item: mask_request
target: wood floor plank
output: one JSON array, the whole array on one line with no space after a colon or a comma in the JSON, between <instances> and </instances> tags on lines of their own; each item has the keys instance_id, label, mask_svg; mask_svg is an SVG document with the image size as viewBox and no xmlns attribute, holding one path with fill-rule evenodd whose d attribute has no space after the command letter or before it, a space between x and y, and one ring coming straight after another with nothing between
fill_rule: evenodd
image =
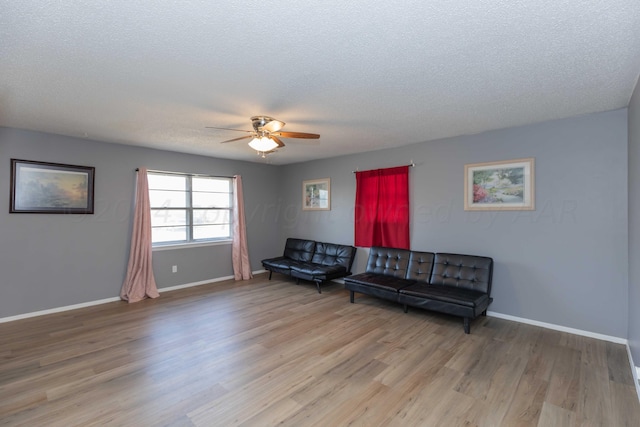
<instances>
[{"instance_id":1,"label":"wood floor plank","mask_svg":"<svg viewBox=\"0 0 640 427\"><path fill-rule=\"evenodd\" d=\"M300 410L301 406L291 398L287 397L278 401L239 424L239 426L249 427L256 426L272 426L277 425L284 419Z\"/></svg>"},{"instance_id":2,"label":"wood floor plank","mask_svg":"<svg viewBox=\"0 0 640 427\"><path fill-rule=\"evenodd\" d=\"M376 425L380 420L379 416L370 416L370 414L375 408L377 402L381 402L389 396L389 387L374 381L368 383L368 385L358 392L351 395L345 400L334 406L332 410L322 419L310 424L313 427L335 426L339 425L362 426L362 427Z\"/></svg>"},{"instance_id":3,"label":"wood floor plank","mask_svg":"<svg viewBox=\"0 0 640 427\"><path fill-rule=\"evenodd\" d=\"M580 384L578 396L578 404L576 410L588 424L597 426L604 425L613 425L613 414L614 410L611 406L611 391L608 373L608 367L598 364L590 363L586 360L595 361L587 355L585 360L585 353L583 350L583 360L580 370ZM588 347L595 347L600 345L594 344Z\"/></svg>"},{"instance_id":4,"label":"wood floor plank","mask_svg":"<svg viewBox=\"0 0 640 427\"><path fill-rule=\"evenodd\" d=\"M548 402L544 402L538 422L537 427L575 427L579 426L578 418L575 412L558 407Z\"/></svg>"},{"instance_id":5,"label":"wood floor plank","mask_svg":"<svg viewBox=\"0 0 640 427\"><path fill-rule=\"evenodd\" d=\"M624 347L624 345L607 342L606 344L606 350L607 364L609 375L609 379L614 382L627 385L633 386L633 373L624 365L629 364L627 353L619 350Z\"/></svg>"},{"instance_id":6,"label":"wood floor plank","mask_svg":"<svg viewBox=\"0 0 640 427\"><path fill-rule=\"evenodd\" d=\"M555 357L554 365L549 382L550 384L546 398L546 402L569 411L576 411L578 403L580 386L580 372L582 364L581 353L580 351L570 347L558 347L554 353Z\"/></svg>"},{"instance_id":7,"label":"wood floor plank","mask_svg":"<svg viewBox=\"0 0 640 427\"><path fill-rule=\"evenodd\" d=\"M638 407L638 399L634 394L635 386L624 384L612 381L610 382L611 402L613 421L612 425L623 427L631 427L640 425L640 410Z\"/></svg>"},{"instance_id":8,"label":"wood floor plank","mask_svg":"<svg viewBox=\"0 0 640 427\"><path fill-rule=\"evenodd\" d=\"M432 369L423 375L423 387L416 389L417 392L410 402L406 402L401 412L402 420L403 425L418 426L429 425L427 420L432 417L438 418L441 422L446 420L446 408L440 407L441 399L447 392L455 392L450 388L461 378L461 373L452 370L445 367L442 363L439 368ZM456 411L462 410L465 407L461 405Z\"/></svg>"},{"instance_id":9,"label":"wood floor plank","mask_svg":"<svg viewBox=\"0 0 640 427\"><path fill-rule=\"evenodd\" d=\"M531 426L537 426L548 387L548 382L533 375L524 374L521 378L519 382L508 410L502 422L504 425Z\"/></svg>"},{"instance_id":10,"label":"wood floor plank","mask_svg":"<svg viewBox=\"0 0 640 427\"><path fill-rule=\"evenodd\" d=\"M473 322L470 335L465 335L459 318L416 309L404 313L400 305L359 294L354 305L349 302L349 295L340 284L330 284L319 295L314 285L275 275L272 281L260 274L250 281L228 281L163 293L160 298L132 304L119 302L0 324L0 426L208 426L215 425L270 426L516 426L614 426L637 425L640 411L625 346L490 317L480 317Z\"/></svg>"},{"instance_id":11,"label":"wood floor plank","mask_svg":"<svg viewBox=\"0 0 640 427\"><path fill-rule=\"evenodd\" d=\"M471 384L472 387L463 388L461 392L476 399L476 403L467 415L466 422L489 426L498 425L510 425L502 423L515 397L518 385L526 368L528 360L526 354L521 353L522 348L518 346L510 348L507 343L502 344L511 350L500 354L494 354L495 362L491 364L484 364L475 366L473 371L465 375L464 380L461 384ZM477 370L479 366L488 368L486 372L481 373ZM491 352L488 348L485 354L488 358ZM478 384L474 380L475 375L478 379ZM458 385L455 390L460 390ZM506 394L505 390L510 390Z\"/></svg>"}]
</instances>

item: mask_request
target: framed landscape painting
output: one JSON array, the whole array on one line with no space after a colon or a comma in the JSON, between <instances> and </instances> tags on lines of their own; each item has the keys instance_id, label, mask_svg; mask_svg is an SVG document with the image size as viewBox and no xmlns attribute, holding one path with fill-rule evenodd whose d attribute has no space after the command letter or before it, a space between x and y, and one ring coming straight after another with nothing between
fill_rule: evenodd
<instances>
[{"instance_id":1,"label":"framed landscape painting","mask_svg":"<svg viewBox=\"0 0 640 427\"><path fill-rule=\"evenodd\" d=\"M10 213L17 213L93 214L94 208L94 167L78 166L25 160L11 159L11 196Z\"/></svg>"},{"instance_id":2,"label":"framed landscape painting","mask_svg":"<svg viewBox=\"0 0 640 427\"><path fill-rule=\"evenodd\" d=\"M330 210L330 178L326 178L322 179L303 181L302 195L303 199L303 210Z\"/></svg>"},{"instance_id":3,"label":"framed landscape painting","mask_svg":"<svg viewBox=\"0 0 640 427\"><path fill-rule=\"evenodd\" d=\"M464 210L535 210L534 195L534 158L529 158L465 165Z\"/></svg>"}]
</instances>

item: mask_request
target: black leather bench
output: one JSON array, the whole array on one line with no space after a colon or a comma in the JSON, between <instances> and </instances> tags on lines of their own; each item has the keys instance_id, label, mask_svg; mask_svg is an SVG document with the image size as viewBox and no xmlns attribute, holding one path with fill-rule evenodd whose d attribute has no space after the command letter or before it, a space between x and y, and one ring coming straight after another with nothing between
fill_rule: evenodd
<instances>
[{"instance_id":1,"label":"black leather bench","mask_svg":"<svg viewBox=\"0 0 640 427\"><path fill-rule=\"evenodd\" d=\"M405 313L410 306L454 315L462 317L465 333L470 333L470 321L480 315L486 315L487 308L493 300L490 296L493 270L493 261L490 257L444 253L419 252L392 248L371 247L365 273L353 275L345 278L345 288L350 291L350 302L354 303L355 292L382 298L403 304Z\"/></svg>"},{"instance_id":2,"label":"black leather bench","mask_svg":"<svg viewBox=\"0 0 640 427\"><path fill-rule=\"evenodd\" d=\"M351 275L351 269L355 256L356 248L352 246L320 242L302 239L288 238L286 242L283 256L262 260L262 265L269 272L269 280L271 280L273 272L287 275L296 278L296 284L300 279L315 282L318 292L321 293L321 284L326 281Z\"/></svg>"}]
</instances>

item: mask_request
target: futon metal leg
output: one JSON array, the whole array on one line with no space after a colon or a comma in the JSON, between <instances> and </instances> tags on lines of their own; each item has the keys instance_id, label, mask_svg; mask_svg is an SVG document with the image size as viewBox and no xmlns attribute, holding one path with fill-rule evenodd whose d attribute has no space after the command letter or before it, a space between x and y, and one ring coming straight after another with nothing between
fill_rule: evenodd
<instances>
[{"instance_id":1,"label":"futon metal leg","mask_svg":"<svg viewBox=\"0 0 640 427\"><path fill-rule=\"evenodd\" d=\"M320 282L316 281L316 284L318 292L319 293L321 294L321 291Z\"/></svg>"},{"instance_id":2,"label":"futon metal leg","mask_svg":"<svg viewBox=\"0 0 640 427\"><path fill-rule=\"evenodd\" d=\"M464 317L464 330L465 334L470 334L470 318L466 317Z\"/></svg>"},{"instance_id":3,"label":"futon metal leg","mask_svg":"<svg viewBox=\"0 0 640 427\"><path fill-rule=\"evenodd\" d=\"M299 284L300 279L298 278L296 278L296 285L300 285Z\"/></svg>"},{"instance_id":4,"label":"futon metal leg","mask_svg":"<svg viewBox=\"0 0 640 427\"><path fill-rule=\"evenodd\" d=\"M354 303L354 291L350 291L350 303Z\"/></svg>"},{"instance_id":5,"label":"futon metal leg","mask_svg":"<svg viewBox=\"0 0 640 427\"><path fill-rule=\"evenodd\" d=\"M487 314L487 310L484 310L481 314L483 315L481 316L486 316Z\"/></svg>"},{"instance_id":6,"label":"futon metal leg","mask_svg":"<svg viewBox=\"0 0 640 427\"><path fill-rule=\"evenodd\" d=\"M407 313L408 311L408 306L409 305L405 304L403 306L404 313Z\"/></svg>"},{"instance_id":7,"label":"futon metal leg","mask_svg":"<svg viewBox=\"0 0 640 427\"><path fill-rule=\"evenodd\" d=\"M273 271L270 270L269 273L269 280L271 280Z\"/></svg>"}]
</instances>

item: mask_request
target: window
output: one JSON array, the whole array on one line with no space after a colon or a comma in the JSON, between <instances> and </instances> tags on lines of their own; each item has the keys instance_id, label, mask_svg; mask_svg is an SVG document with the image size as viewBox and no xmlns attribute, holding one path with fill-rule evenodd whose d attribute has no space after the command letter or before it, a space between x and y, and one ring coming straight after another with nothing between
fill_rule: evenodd
<instances>
[{"instance_id":1,"label":"window","mask_svg":"<svg viewBox=\"0 0 640 427\"><path fill-rule=\"evenodd\" d=\"M151 210L152 236L153 246L187 243L231 240L232 178L226 178L198 175L157 172L148 172L149 191Z\"/></svg>"}]
</instances>

